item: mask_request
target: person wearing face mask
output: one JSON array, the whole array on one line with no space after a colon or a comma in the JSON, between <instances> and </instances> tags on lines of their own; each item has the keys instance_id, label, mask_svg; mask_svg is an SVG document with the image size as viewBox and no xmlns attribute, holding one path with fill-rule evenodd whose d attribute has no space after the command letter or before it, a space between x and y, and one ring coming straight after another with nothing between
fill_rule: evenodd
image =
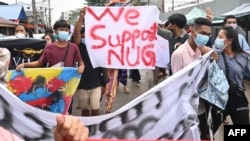
<instances>
[{"instance_id":1,"label":"person wearing face mask","mask_svg":"<svg viewBox=\"0 0 250 141\"><path fill-rule=\"evenodd\" d=\"M46 34L41 38L44 39L46 41L46 45L50 44L54 42L54 39L52 34Z\"/></svg>"},{"instance_id":2,"label":"person wearing face mask","mask_svg":"<svg viewBox=\"0 0 250 141\"><path fill-rule=\"evenodd\" d=\"M99 115L100 103L101 94L102 86L106 84L102 84L101 77L102 74L105 69L99 68L93 68L90 59L86 46L85 39L85 28L86 27L82 26L86 9L85 7L80 10L80 15L75 27L73 37L73 41L78 45L82 58L85 63L85 70L82 75L81 79L76 92L78 99L77 103L78 107L77 108L82 110L81 114L83 115L81 116L95 116Z\"/></svg>"},{"instance_id":3,"label":"person wearing face mask","mask_svg":"<svg viewBox=\"0 0 250 141\"><path fill-rule=\"evenodd\" d=\"M178 47L178 48L173 52L171 60L171 66L173 74L178 72L180 70L193 62L207 52L211 50L212 49L208 47L204 47L208 42L210 37L209 37L211 33L211 28L212 24L208 19L204 18L196 18L194 22L191 29L190 30L190 36L186 42ZM200 100L199 105L198 115L200 123L199 125L201 132L201 139L209 139L209 129L206 123L205 105L203 100ZM212 58L216 60L218 59L218 55L216 52L212 53Z\"/></svg>"},{"instance_id":4,"label":"person wearing face mask","mask_svg":"<svg viewBox=\"0 0 250 141\"><path fill-rule=\"evenodd\" d=\"M76 71L80 74L84 73L83 72L85 67L81 57L79 49L76 44L68 42L70 26L65 20L60 20L55 23L53 28L59 39L55 42L47 45L43 52L39 60L27 63L24 63L17 65L16 70L20 71L23 67L32 68L45 66L52 67L75 67L77 63L78 70ZM73 113L72 112L71 108L69 108L69 114Z\"/></svg>"},{"instance_id":5,"label":"person wearing face mask","mask_svg":"<svg viewBox=\"0 0 250 141\"><path fill-rule=\"evenodd\" d=\"M221 70L223 70L229 82L230 86L228 93L229 98L225 109L223 112L223 116L225 117L230 116L232 121L234 125L248 125L250 124L249 120L249 103L247 97L246 99L243 77L245 73L250 73L250 55L243 50L240 45L238 39L238 34L236 30L235 30L230 26L224 26L219 32L214 45L214 49L218 51L219 54L218 65ZM221 121L219 120L215 120L213 127L215 133L219 127L221 123Z\"/></svg>"},{"instance_id":6,"label":"person wearing face mask","mask_svg":"<svg viewBox=\"0 0 250 141\"><path fill-rule=\"evenodd\" d=\"M3 32L4 31L0 31L0 39L5 38L6 37Z\"/></svg>"},{"instance_id":7,"label":"person wearing face mask","mask_svg":"<svg viewBox=\"0 0 250 141\"><path fill-rule=\"evenodd\" d=\"M204 47L207 43L209 41L209 37L211 33L211 23L208 19L204 18L197 18L194 22L190 32L191 32L191 34L187 41L183 44L178 47L173 53L171 59L171 66L173 74L177 72L181 69L183 68L194 61L195 60L201 57L202 55L201 51L199 49L200 47Z\"/></svg>"},{"instance_id":8,"label":"person wearing face mask","mask_svg":"<svg viewBox=\"0 0 250 141\"><path fill-rule=\"evenodd\" d=\"M168 30L164 29L159 27L158 30L157 34L166 39L169 41L169 53L170 61L171 62L171 58L172 54L177 47L181 44L182 44L189 38L189 34L187 32L186 34L185 28L187 21L186 16L180 13L175 13L168 17ZM168 67L169 71L169 74L172 75L172 73L171 64L169 63ZM156 71L158 71L157 69Z\"/></svg>"},{"instance_id":9,"label":"person wearing face mask","mask_svg":"<svg viewBox=\"0 0 250 141\"><path fill-rule=\"evenodd\" d=\"M16 38L25 38L30 37L28 38L33 38L33 34L31 30L26 27L25 25L21 24L20 24L16 26L15 30L15 34Z\"/></svg>"},{"instance_id":10,"label":"person wearing face mask","mask_svg":"<svg viewBox=\"0 0 250 141\"><path fill-rule=\"evenodd\" d=\"M249 53L250 53L250 49L249 45L246 40L244 36L245 35L240 34L243 32L239 32L239 28L237 24L237 20L235 16L231 15L227 16L224 18L224 26L229 26L234 27L232 28L238 32L238 38L240 45L244 51L248 52Z\"/></svg>"}]
</instances>

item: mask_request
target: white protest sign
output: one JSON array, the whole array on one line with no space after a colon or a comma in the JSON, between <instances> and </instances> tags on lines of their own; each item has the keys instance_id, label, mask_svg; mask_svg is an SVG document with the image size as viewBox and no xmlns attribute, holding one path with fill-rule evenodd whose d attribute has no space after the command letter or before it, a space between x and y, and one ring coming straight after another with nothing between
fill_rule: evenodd
<instances>
[{"instance_id":1,"label":"white protest sign","mask_svg":"<svg viewBox=\"0 0 250 141\"><path fill-rule=\"evenodd\" d=\"M87 49L91 60L93 67L118 68L121 69L154 69L156 60L155 53L155 46L157 30L158 24L157 23L159 16L159 11L156 6L133 6L131 7L87 7L86 11L85 20L85 36Z\"/></svg>"},{"instance_id":2,"label":"white protest sign","mask_svg":"<svg viewBox=\"0 0 250 141\"><path fill-rule=\"evenodd\" d=\"M170 60L169 53L169 41L158 35L157 34L156 50L156 66L159 67L163 68L167 68L168 65Z\"/></svg>"},{"instance_id":3,"label":"white protest sign","mask_svg":"<svg viewBox=\"0 0 250 141\"><path fill-rule=\"evenodd\" d=\"M199 100L197 89L200 83L206 74L210 54L207 54L200 59L195 61L148 91L141 95L113 113L92 117L79 117L89 129L90 133L89 138L98 139L148 139L161 139L184 140L200 140L197 115ZM26 140L36 140L53 141L53 129L56 123L55 118L56 114L41 110L28 105L23 102L2 85L0 85L0 126L12 132Z\"/></svg>"}]
</instances>

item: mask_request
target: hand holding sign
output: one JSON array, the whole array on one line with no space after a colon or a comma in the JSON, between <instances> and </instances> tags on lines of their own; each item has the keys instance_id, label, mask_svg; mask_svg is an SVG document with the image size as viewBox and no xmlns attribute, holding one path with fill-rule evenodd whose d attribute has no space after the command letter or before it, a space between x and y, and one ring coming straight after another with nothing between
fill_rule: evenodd
<instances>
[{"instance_id":1,"label":"hand holding sign","mask_svg":"<svg viewBox=\"0 0 250 141\"><path fill-rule=\"evenodd\" d=\"M86 11L86 7L85 7L81 9L80 12L80 16L85 16Z\"/></svg>"}]
</instances>

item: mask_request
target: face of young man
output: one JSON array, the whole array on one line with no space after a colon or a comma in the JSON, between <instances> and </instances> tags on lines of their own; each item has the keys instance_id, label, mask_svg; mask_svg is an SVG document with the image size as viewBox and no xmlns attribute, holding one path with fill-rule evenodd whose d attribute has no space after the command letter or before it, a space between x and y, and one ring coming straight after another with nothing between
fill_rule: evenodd
<instances>
[{"instance_id":1,"label":"face of young man","mask_svg":"<svg viewBox=\"0 0 250 141\"><path fill-rule=\"evenodd\" d=\"M58 38L58 40L63 41L67 41L69 38L69 29L66 27L61 27L57 28L58 29L54 32L57 34Z\"/></svg>"},{"instance_id":2,"label":"face of young man","mask_svg":"<svg viewBox=\"0 0 250 141\"><path fill-rule=\"evenodd\" d=\"M201 26L196 28L192 28L191 34L192 32L192 37L197 46L198 47L202 47L206 45L208 41L211 34L211 28L210 26L202 25Z\"/></svg>"},{"instance_id":3,"label":"face of young man","mask_svg":"<svg viewBox=\"0 0 250 141\"><path fill-rule=\"evenodd\" d=\"M226 26L232 26L235 30L237 27L237 20L234 18L228 18L226 21L225 27Z\"/></svg>"}]
</instances>

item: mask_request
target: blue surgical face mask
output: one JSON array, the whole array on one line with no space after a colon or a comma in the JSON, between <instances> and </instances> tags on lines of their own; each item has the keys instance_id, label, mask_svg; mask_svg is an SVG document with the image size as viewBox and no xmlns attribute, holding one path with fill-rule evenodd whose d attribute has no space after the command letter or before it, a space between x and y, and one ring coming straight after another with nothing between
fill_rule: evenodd
<instances>
[{"instance_id":1,"label":"blue surgical face mask","mask_svg":"<svg viewBox=\"0 0 250 141\"><path fill-rule=\"evenodd\" d=\"M65 31L59 31L58 34L58 39L62 41L67 41L69 37L69 32Z\"/></svg>"},{"instance_id":2,"label":"blue surgical face mask","mask_svg":"<svg viewBox=\"0 0 250 141\"><path fill-rule=\"evenodd\" d=\"M82 38L81 40L82 44L86 45L85 44L85 38Z\"/></svg>"},{"instance_id":3,"label":"blue surgical face mask","mask_svg":"<svg viewBox=\"0 0 250 141\"><path fill-rule=\"evenodd\" d=\"M224 43L225 40L224 39L216 38L214 45L214 49L217 51L222 52L225 48L226 47Z\"/></svg>"},{"instance_id":4,"label":"blue surgical face mask","mask_svg":"<svg viewBox=\"0 0 250 141\"><path fill-rule=\"evenodd\" d=\"M209 40L209 36L200 34L196 34L198 35L194 38L194 41L197 46L197 47L201 47L205 46L208 42Z\"/></svg>"}]
</instances>

